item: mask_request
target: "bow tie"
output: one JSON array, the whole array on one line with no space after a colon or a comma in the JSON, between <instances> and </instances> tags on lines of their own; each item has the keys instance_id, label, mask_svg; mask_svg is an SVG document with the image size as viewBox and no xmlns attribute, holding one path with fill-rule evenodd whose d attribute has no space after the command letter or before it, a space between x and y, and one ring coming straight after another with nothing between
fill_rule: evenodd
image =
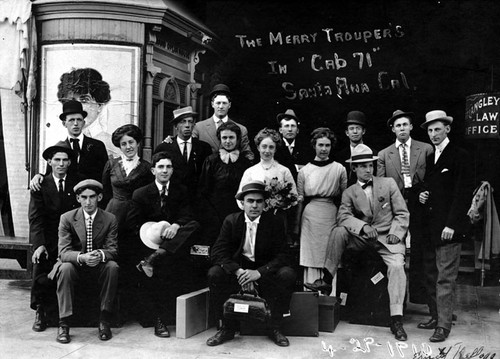
<instances>
[{"instance_id":1,"label":"bow tie","mask_svg":"<svg viewBox=\"0 0 500 359\"><path fill-rule=\"evenodd\" d=\"M369 181L365 183L361 186L363 190L367 188L369 186L373 186L373 182L374 181L370 180Z\"/></svg>"},{"instance_id":2,"label":"bow tie","mask_svg":"<svg viewBox=\"0 0 500 359\"><path fill-rule=\"evenodd\" d=\"M239 150L236 150L229 152L224 149L220 149L219 151L220 157L223 162L227 164L228 164L230 159L232 163L233 163L237 161L239 157Z\"/></svg>"}]
</instances>

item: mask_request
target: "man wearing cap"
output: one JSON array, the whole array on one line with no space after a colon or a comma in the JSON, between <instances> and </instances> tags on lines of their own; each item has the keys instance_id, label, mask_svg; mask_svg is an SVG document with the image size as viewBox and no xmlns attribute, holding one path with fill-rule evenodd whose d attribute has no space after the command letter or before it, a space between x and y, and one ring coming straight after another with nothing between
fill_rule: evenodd
<instances>
[{"instance_id":1,"label":"man wearing cap","mask_svg":"<svg viewBox=\"0 0 500 359\"><path fill-rule=\"evenodd\" d=\"M406 277L404 269L405 239L409 223L409 213L404 199L393 178L373 177L374 162L378 159L367 145L360 144L353 149L352 157L347 161L351 165L357 177L357 182L345 190L342 195L342 202L337 215L338 225L333 231L328 244L325 267L334 278L343 253L346 248L360 251L367 247L372 248L378 252L387 266L388 285L391 319L391 330L397 340L402 341L408 340L402 322L403 306L406 289Z\"/></svg>"},{"instance_id":2,"label":"man wearing cap","mask_svg":"<svg viewBox=\"0 0 500 359\"><path fill-rule=\"evenodd\" d=\"M68 136L65 141L73 150L75 154L75 160L70 164L69 172L77 175L83 179L93 179L97 181L101 181L104 167L108 159L107 151L104 144L99 140L83 135L82 131L85 124L85 119L87 116L87 112L83 110L82 104L79 101L71 100L63 103L63 113L59 116L63 126L68 130ZM43 175L37 174L32 179L29 187L33 190L40 190L40 185L43 180ZM46 173L50 173L51 169L49 166Z\"/></svg>"},{"instance_id":3,"label":"man wearing cap","mask_svg":"<svg viewBox=\"0 0 500 359\"><path fill-rule=\"evenodd\" d=\"M269 336L277 346L289 346L289 341L281 332L280 326L284 313L288 312L296 274L289 264L283 223L281 218L263 210L268 193L265 189L265 184L259 181L253 181L243 186L241 191L236 195L236 199L243 201L244 210L227 216L224 221L219 236L212 249L211 256L213 265L208 272L208 281L212 298L211 307L217 320L222 320L221 329L212 337L207 340L207 345L216 346L234 338L237 325L235 321L223 318L223 304L232 293L236 293L241 289L245 291L252 292L258 284L258 293L267 301L271 309L270 332Z\"/></svg>"},{"instance_id":4,"label":"man wearing cap","mask_svg":"<svg viewBox=\"0 0 500 359\"><path fill-rule=\"evenodd\" d=\"M168 152L158 152L153 155L152 159L151 170L155 178L154 182L134 191L131 205L127 217L127 222L131 230L128 240L132 243L145 243L137 247L137 269L143 273L139 281L144 291L143 296L148 297L144 304L146 314L154 316L154 334L159 337L166 338L170 336L167 326L169 303L167 299L180 290L186 278L181 276L189 276L189 271L186 266L190 238L199 226L198 222L194 221L188 198L187 189L183 184L171 180L174 171L173 162ZM159 228L161 232L159 237L152 238L147 227L160 222L164 224ZM149 318L139 318L143 322L149 324Z\"/></svg>"},{"instance_id":5,"label":"man wearing cap","mask_svg":"<svg viewBox=\"0 0 500 359\"><path fill-rule=\"evenodd\" d=\"M442 342L447 338L451 330L455 296L456 281L460 264L461 242L468 237L469 223L467 213L473 191L472 162L467 151L450 142L448 137L453 119L440 109L426 113L426 121L420 126L426 130L434 147L434 153L427 157L427 165L424 181L419 187L419 202L425 207L424 224L426 242L423 245L424 271L431 319L427 322L420 323L418 327L424 329L434 329L433 335L428 339L432 342Z\"/></svg>"},{"instance_id":6,"label":"man wearing cap","mask_svg":"<svg viewBox=\"0 0 500 359\"><path fill-rule=\"evenodd\" d=\"M118 282L119 267L116 261L118 253L117 234L117 222L114 215L98 208L98 203L102 198L102 184L92 179L88 179L78 183L73 189L82 208L75 209L65 213L61 216L58 235L59 259L48 277L57 281L57 294L59 306L59 325L57 341L61 343L69 343L71 339L69 333L70 318L74 312L73 308L75 284L79 281L80 276L88 276L99 286L100 296L100 319L98 336L100 340L108 340L112 337L110 326L114 311L114 306Z\"/></svg>"},{"instance_id":7,"label":"man wearing cap","mask_svg":"<svg viewBox=\"0 0 500 359\"><path fill-rule=\"evenodd\" d=\"M190 105L173 111L173 118L170 122L175 125L177 134L170 143L162 143L155 148L154 153L163 152L167 152L175 169L171 180L188 186L188 195L192 196L197 191L197 187L203 164L206 158L213 153L209 144L192 136L194 124L194 117L196 114Z\"/></svg>"},{"instance_id":8,"label":"man wearing cap","mask_svg":"<svg viewBox=\"0 0 500 359\"><path fill-rule=\"evenodd\" d=\"M359 145L364 143L363 138L366 131L366 117L364 113L360 111L350 111L347 115L345 123L346 128L345 131L346 136L349 138L349 146L339 151L336 155L336 159L339 163L343 164L346 168L347 173L348 177L348 181L347 185L349 186L355 183L357 179L349 164L346 161L350 158L355 147ZM374 170L374 175L376 172L376 167Z\"/></svg>"},{"instance_id":9,"label":"man wearing cap","mask_svg":"<svg viewBox=\"0 0 500 359\"><path fill-rule=\"evenodd\" d=\"M377 170L377 176L393 178L406 201L411 215L410 225L411 241L411 252L409 285L410 301L421 304L426 304L424 282L421 274L423 269L421 221L422 217L421 208L418 204L418 198L412 189L423 181L426 168L426 159L433 151L432 145L411 139L412 124L414 117L414 113L396 110L386 123L396 136L395 142L378 153Z\"/></svg>"},{"instance_id":10,"label":"man wearing cap","mask_svg":"<svg viewBox=\"0 0 500 359\"><path fill-rule=\"evenodd\" d=\"M213 153L218 153L220 146L220 141L217 136L216 130L221 124L231 120L228 116L228 112L231 106L231 93L229 87L223 83L215 85L210 94L211 105L214 110L213 116L203 121L196 123L192 135L207 143L211 146ZM242 125L237 123L241 130L241 151L244 156L252 162L254 159L254 155L250 147L247 128Z\"/></svg>"},{"instance_id":11,"label":"man wearing cap","mask_svg":"<svg viewBox=\"0 0 500 359\"><path fill-rule=\"evenodd\" d=\"M47 279L47 275L57 261L58 253L58 228L60 215L79 206L72 188L77 184L79 179L67 172L74 155L73 150L62 141L48 148L43 153L43 157L51 168L51 173L45 175L39 191L31 191L29 207L29 231L30 241L33 245L34 252L32 256L33 268L31 295L31 308L36 310L36 317L32 329L37 332L46 330L47 325L46 313L55 307L56 312L56 290Z\"/></svg>"}]
</instances>

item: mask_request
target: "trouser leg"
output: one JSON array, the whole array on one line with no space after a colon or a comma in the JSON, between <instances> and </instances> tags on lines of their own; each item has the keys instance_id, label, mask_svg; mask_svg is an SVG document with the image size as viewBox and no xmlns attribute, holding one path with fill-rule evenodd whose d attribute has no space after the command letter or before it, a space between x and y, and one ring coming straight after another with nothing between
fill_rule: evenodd
<instances>
[{"instance_id":1,"label":"trouser leg","mask_svg":"<svg viewBox=\"0 0 500 359\"><path fill-rule=\"evenodd\" d=\"M438 318L438 326L439 326L451 331L452 322L452 318L455 302L456 280L458 275L461 249L461 243L451 243L436 248L437 283L436 284L436 298Z\"/></svg>"},{"instance_id":2,"label":"trouser leg","mask_svg":"<svg viewBox=\"0 0 500 359\"><path fill-rule=\"evenodd\" d=\"M109 262L101 263L95 268L99 271L98 276L98 280L100 291L100 308L101 312L106 311L110 313L114 313L114 307L118 284L119 274L119 268L118 264L114 261L107 261Z\"/></svg>"},{"instance_id":3,"label":"trouser leg","mask_svg":"<svg viewBox=\"0 0 500 359\"><path fill-rule=\"evenodd\" d=\"M73 309L74 287L79 278L79 275L76 267L72 263L66 262L61 264L57 273L57 293L59 309L59 318L67 318L73 314Z\"/></svg>"},{"instance_id":4,"label":"trouser leg","mask_svg":"<svg viewBox=\"0 0 500 359\"><path fill-rule=\"evenodd\" d=\"M325 268L334 278L337 271L337 269L341 261L342 255L347 245L350 236L348 231L343 227L335 227L328 241L328 244L326 252Z\"/></svg>"},{"instance_id":5,"label":"trouser leg","mask_svg":"<svg viewBox=\"0 0 500 359\"><path fill-rule=\"evenodd\" d=\"M240 287L237 281L236 276L225 272L218 264L210 268L207 275L208 283L210 290L210 307L215 319L218 321L222 321L224 326L229 329L234 330L236 329L238 324L237 321L231 320L225 320L223 316L223 307L224 303L232 293L237 293Z\"/></svg>"},{"instance_id":6,"label":"trouser leg","mask_svg":"<svg viewBox=\"0 0 500 359\"><path fill-rule=\"evenodd\" d=\"M431 317L436 318L438 317L437 310L436 295L436 291L438 272L436 265L436 254L437 248L433 245L428 245L423 247L424 282L426 289L426 294L427 302L429 309Z\"/></svg>"},{"instance_id":7,"label":"trouser leg","mask_svg":"<svg viewBox=\"0 0 500 359\"><path fill-rule=\"evenodd\" d=\"M392 253L382 244L378 243L377 251L378 251L387 267L388 286L388 290L390 305L390 310L391 316L399 315L403 315L403 307L406 291L406 276L404 268L405 261L403 253Z\"/></svg>"}]
</instances>

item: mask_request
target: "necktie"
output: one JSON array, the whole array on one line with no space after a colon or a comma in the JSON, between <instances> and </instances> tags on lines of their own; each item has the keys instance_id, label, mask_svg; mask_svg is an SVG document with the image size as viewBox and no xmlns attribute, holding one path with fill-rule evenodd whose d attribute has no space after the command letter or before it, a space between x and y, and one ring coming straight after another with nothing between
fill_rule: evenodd
<instances>
[{"instance_id":1,"label":"necktie","mask_svg":"<svg viewBox=\"0 0 500 359\"><path fill-rule=\"evenodd\" d=\"M86 237L87 241L86 248L86 252L92 252L92 219L90 216L87 222L87 226Z\"/></svg>"},{"instance_id":2,"label":"necktie","mask_svg":"<svg viewBox=\"0 0 500 359\"><path fill-rule=\"evenodd\" d=\"M361 186L363 190L367 188L368 186L372 186L373 184L373 183L371 180L365 183Z\"/></svg>"},{"instance_id":3,"label":"necktie","mask_svg":"<svg viewBox=\"0 0 500 359\"><path fill-rule=\"evenodd\" d=\"M166 185L164 185L163 184L162 189L160 192L161 206L163 209L166 205L166 200L168 192L167 193Z\"/></svg>"},{"instance_id":4,"label":"necktie","mask_svg":"<svg viewBox=\"0 0 500 359\"><path fill-rule=\"evenodd\" d=\"M80 154L80 150L79 139L77 139L71 138L70 141L72 143L73 147L73 151L74 151L77 158L78 158Z\"/></svg>"},{"instance_id":5,"label":"necktie","mask_svg":"<svg viewBox=\"0 0 500 359\"><path fill-rule=\"evenodd\" d=\"M222 120L217 120L216 123L216 128L217 130L222 123Z\"/></svg>"},{"instance_id":6,"label":"necktie","mask_svg":"<svg viewBox=\"0 0 500 359\"><path fill-rule=\"evenodd\" d=\"M292 146L288 146L289 151L291 155L293 155L293 151L294 147Z\"/></svg>"},{"instance_id":7,"label":"necktie","mask_svg":"<svg viewBox=\"0 0 500 359\"><path fill-rule=\"evenodd\" d=\"M186 163L188 162L188 154L187 150L188 142L186 141L184 141L183 153L183 157Z\"/></svg>"},{"instance_id":8,"label":"necktie","mask_svg":"<svg viewBox=\"0 0 500 359\"><path fill-rule=\"evenodd\" d=\"M405 174L409 175L410 173L410 167L408 158L408 154L406 149L407 145L405 144L401 144L400 146L402 149L402 157L401 172L404 176Z\"/></svg>"},{"instance_id":9,"label":"necktie","mask_svg":"<svg viewBox=\"0 0 500 359\"><path fill-rule=\"evenodd\" d=\"M64 198L64 186L63 188L64 179L59 179L58 190L59 196L61 200Z\"/></svg>"}]
</instances>

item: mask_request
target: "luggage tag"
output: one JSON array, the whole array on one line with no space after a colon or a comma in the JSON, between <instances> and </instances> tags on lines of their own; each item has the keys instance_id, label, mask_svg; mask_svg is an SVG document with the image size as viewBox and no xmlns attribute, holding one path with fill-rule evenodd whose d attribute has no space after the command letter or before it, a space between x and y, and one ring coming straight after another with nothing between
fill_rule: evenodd
<instances>
[{"instance_id":1,"label":"luggage tag","mask_svg":"<svg viewBox=\"0 0 500 359\"><path fill-rule=\"evenodd\" d=\"M234 305L234 312L244 313L248 313L249 311L249 306L248 304L236 303Z\"/></svg>"},{"instance_id":2,"label":"luggage tag","mask_svg":"<svg viewBox=\"0 0 500 359\"><path fill-rule=\"evenodd\" d=\"M379 272L371 278L371 280L375 285L384 278L384 275L380 272Z\"/></svg>"}]
</instances>

